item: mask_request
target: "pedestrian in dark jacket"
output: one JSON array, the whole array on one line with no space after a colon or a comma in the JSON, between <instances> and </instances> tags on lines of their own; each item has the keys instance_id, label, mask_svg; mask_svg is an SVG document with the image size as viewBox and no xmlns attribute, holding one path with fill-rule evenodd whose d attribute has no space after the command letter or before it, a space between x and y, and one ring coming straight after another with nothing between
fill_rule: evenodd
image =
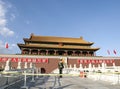
<instances>
[{"instance_id":1,"label":"pedestrian in dark jacket","mask_svg":"<svg viewBox=\"0 0 120 89\"><path fill-rule=\"evenodd\" d=\"M63 68L64 68L63 61L61 58L58 64L59 71L60 77L61 78L62 78L62 74L61 76L62 72Z\"/></svg>"}]
</instances>

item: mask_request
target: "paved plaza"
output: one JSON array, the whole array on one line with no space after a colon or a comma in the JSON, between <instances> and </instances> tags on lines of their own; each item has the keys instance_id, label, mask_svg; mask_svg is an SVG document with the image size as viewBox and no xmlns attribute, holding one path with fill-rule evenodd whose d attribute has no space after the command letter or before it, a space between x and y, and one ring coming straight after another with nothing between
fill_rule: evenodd
<instances>
[{"instance_id":1,"label":"paved plaza","mask_svg":"<svg viewBox=\"0 0 120 89\"><path fill-rule=\"evenodd\" d=\"M114 85L108 82L102 81L100 80L99 82L97 79L97 81L87 78L81 78L77 76L63 76L63 78L59 78L58 76L46 76L44 77L39 77L35 79L35 82L31 82L31 79L28 79L27 81L27 85L28 89L120 89L120 84L118 84ZM24 88L20 88L24 85L24 81L22 81L20 82L15 84L11 86L10 86L7 88L5 89L26 89Z\"/></svg>"}]
</instances>

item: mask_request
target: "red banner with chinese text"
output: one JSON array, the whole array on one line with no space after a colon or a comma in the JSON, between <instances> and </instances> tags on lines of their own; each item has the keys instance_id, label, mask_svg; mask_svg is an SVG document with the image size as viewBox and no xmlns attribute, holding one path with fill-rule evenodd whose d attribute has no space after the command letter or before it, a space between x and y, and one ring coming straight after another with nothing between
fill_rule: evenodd
<instances>
[{"instance_id":1,"label":"red banner with chinese text","mask_svg":"<svg viewBox=\"0 0 120 89\"><path fill-rule=\"evenodd\" d=\"M96 59L98 60L93 59L95 60L89 60L83 59L79 59L78 58L77 63L81 64L86 63L87 64L92 63L96 63L94 64L99 63L105 63L109 64L110 63L114 63L114 62L113 58L111 61L110 59L100 60Z\"/></svg>"},{"instance_id":2,"label":"red banner with chinese text","mask_svg":"<svg viewBox=\"0 0 120 89\"><path fill-rule=\"evenodd\" d=\"M0 57L0 62L6 62L8 59L12 62L26 62L31 63L29 62L38 63L48 63L48 58L24 58L10 57Z\"/></svg>"}]
</instances>

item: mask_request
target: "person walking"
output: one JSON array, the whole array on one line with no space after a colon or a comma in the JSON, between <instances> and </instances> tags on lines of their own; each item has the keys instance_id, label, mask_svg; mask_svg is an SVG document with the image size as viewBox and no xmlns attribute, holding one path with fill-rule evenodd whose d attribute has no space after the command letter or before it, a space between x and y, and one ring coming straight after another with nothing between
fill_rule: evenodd
<instances>
[{"instance_id":1,"label":"person walking","mask_svg":"<svg viewBox=\"0 0 120 89\"><path fill-rule=\"evenodd\" d=\"M62 78L62 72L64 67L63 62L63 60L61 58L58 64L59 72L60 76L58 77Z\"/></svg>"}]
</instances>

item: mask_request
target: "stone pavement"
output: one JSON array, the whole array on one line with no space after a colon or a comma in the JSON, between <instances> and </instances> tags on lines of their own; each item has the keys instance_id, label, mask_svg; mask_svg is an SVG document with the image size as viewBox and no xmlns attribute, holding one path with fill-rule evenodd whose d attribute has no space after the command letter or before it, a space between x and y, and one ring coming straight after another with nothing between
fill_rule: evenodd
<instances>
[{"instance_id":1,"label":"stone pavement","mask_svg":"<svg viewBox=\"0 0 120 89\"><path fill-rule=\"evenodd\" d=\"M101 81L97 81L87 78L81 78L77 76L63 76L63 78L59 78L58 76L47 76L43 77L39 77L38 79L35 79L35 82L30 82L31 79L30 78L28 82L27 80L27 83L28 89L120 89L120 84L114 85L110 84L109 82L105 82L100 80ZM15 85L8 88L6 89L21 89L21 86L23 86L24 82L22 81L21 83L23 84L20 86L16 88L14 87L18 85L16 83Z\"/></svg>"},{"instance_id":2,"label":"stone pavement","mask_svg":"<svg viewBox=\"0 0 120 89\"><path fill-rule=\"evenodd\" d=\"M54 77L48 77L50 78L46 77L44 81L45 83L41 85L39 84L35 86L30 88L31 89L120 89L120 85L111 85L110 83L101 81L95 81L87 78L73 77L74 76L70 77L67 77L59 78L56 76Z\"/></svg>"}]
</instances>

